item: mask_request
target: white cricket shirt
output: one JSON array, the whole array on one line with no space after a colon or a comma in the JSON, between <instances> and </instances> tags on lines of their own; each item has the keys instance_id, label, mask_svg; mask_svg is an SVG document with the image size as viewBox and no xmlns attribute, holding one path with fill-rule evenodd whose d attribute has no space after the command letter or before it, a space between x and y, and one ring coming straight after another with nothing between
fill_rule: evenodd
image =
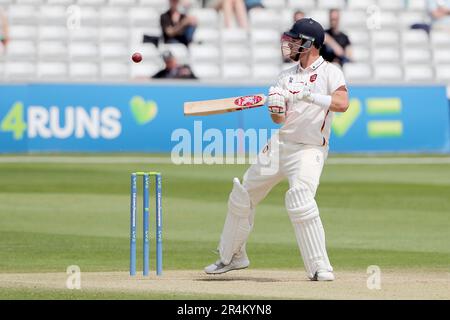
<instances>
[{"instance_id":1,"label":"white cricket shirt","mask_svg":"<svg viewBox=\"0 0 450 320\"><path fill-rule=\"evenodd\" d=\"M331 124L334 113L315 104L304 101L299 101L292 105L288 104L287 106L285 122L279 131L280 141L321 146L328 145L331 128ZM326 61L321 56L307 68L303 69L299 64L281 72L277 82L277 86L286 90L298 90L299 85L302 81L310 88L312 93L317 93L327 95L331 95L340 87L346 85L343 73L340 68Z\"/></svg>"}]
</instances>

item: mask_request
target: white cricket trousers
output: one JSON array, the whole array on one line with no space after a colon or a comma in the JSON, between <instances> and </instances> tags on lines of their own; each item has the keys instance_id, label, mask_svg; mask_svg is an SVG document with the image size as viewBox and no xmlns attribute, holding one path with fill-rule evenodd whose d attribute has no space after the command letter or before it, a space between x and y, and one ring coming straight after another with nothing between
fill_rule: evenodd
<instances>
[{"instance_id":1,"label":"white cricket trousers","mask_svg":"<svg viewBox=\"0 0 450 320\"><path fill-rule=\"evenodd\" d=\"M278 135L274 135L258 156L258 161L249 168L244 176L242 185L239 189L239 182L236 178L229 200L228 212L221 238L219 250L223 264L229 264L233 256L246 257L246 242L254 224L255 209L258 203L265 198L271 189L286 177L290 185L285 197L285 205L294 228L297 242L299 247L308 277L312 280L317 279L319 273L333 271L328 258L325 243L325 235L317 204L314 199L318 186L324 163L328 153L328 147L288 143L282 142Z\"/></svg>"},{"instance_id":2,"label":"white cricket trousers","mask_svg":"<svg viewBox=\"0 0 450 320\"><path fill-rule=\"evenodd\" d=\"M257 204L265 198L272 188L285 178L287 178L290 188L295 188L302 182L309 186L312 195L315 196L319 183L324 163L328 154L328 146L318 146L299 144L281 142L277 133L260 152L257 163L251 165L244 175L242 184L249 194L252 207L255 208Z\"/></svg>"}]
</instances>

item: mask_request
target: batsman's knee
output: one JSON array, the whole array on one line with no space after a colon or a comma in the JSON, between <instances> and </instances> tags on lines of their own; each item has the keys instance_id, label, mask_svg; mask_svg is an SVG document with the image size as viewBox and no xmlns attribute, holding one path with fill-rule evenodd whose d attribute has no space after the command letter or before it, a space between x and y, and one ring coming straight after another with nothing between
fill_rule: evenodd
<instances>
[{"instance_id":1,"label":"batsman's knee","mask_svg":"<svg viewBox=\"0 0 450 320\"><path fill-rule=\"evenodd\" d=\"M288 179L290 188L292 189L295 188L299 188L303 189L308 188L313 198L315 197L318 187L319 183L314 178L306 177L300 177L296 176L298 177L291 177Z\"/></svg>"},{"instance_id":2,"label":"batsman's knee","mask_svg":"<svg viewBox=\"0 0 450 320\"><path fill-rule=\"evenodd\" d=\"M317 205L314 199L314 196L311 190L311 186L303 182L298 182L297 185L289 189L286 194L285 199L285 205L292 222L299 222L311 219L316 217L320 214L317 209Z\"/></svg>"}]
</instances>

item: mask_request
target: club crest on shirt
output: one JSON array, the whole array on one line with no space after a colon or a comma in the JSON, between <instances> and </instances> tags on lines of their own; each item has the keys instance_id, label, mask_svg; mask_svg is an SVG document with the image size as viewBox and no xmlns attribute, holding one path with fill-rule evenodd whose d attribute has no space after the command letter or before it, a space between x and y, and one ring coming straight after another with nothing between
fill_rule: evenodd
<instances>
[{"instance_id":1,"label":"club crest on shirt","mask_svg":"<svg viewBox=\"0 0 450 320\"><path fill-rule=\"evenodd\" d=\"M317 78L317 74L314 74L310 76L310 81L311 83L315 82Z\"/></svg>"}]
</instances>

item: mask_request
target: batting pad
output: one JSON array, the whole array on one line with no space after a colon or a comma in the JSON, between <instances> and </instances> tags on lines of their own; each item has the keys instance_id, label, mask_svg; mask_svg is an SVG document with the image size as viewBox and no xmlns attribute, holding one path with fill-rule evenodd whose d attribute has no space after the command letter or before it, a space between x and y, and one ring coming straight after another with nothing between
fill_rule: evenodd
<instances>
[{"instance_id":1,"label":"batting pad","mask_svg":"<svg viewBox=\"0 0 450 320\"><path fill-rule=\"evenodd\" d=\"M230 194L228 204L228 211L220 242L219 249L221 260L225 265L229 264L235 254L239 253L245 244L252 228L252 224L249 222L253 211L251 207L249 194L246 190L240 183L238 178L233 178L233 188Z\"/></svg>"},{"instance_id":2,"label":"batting pad","mask_svg":"<svg viewBox=\"0 0 450 320\"><path fill-rule=\"evenodd\" d=\"M300 186L287 190L285 201L287 210L295 231L297 241L303 260L308 277L312 280L318 271L333 271L328 258L325 245L325 236L317 205L307 185L302 183Z\"/></svg>"}]
</instances>

